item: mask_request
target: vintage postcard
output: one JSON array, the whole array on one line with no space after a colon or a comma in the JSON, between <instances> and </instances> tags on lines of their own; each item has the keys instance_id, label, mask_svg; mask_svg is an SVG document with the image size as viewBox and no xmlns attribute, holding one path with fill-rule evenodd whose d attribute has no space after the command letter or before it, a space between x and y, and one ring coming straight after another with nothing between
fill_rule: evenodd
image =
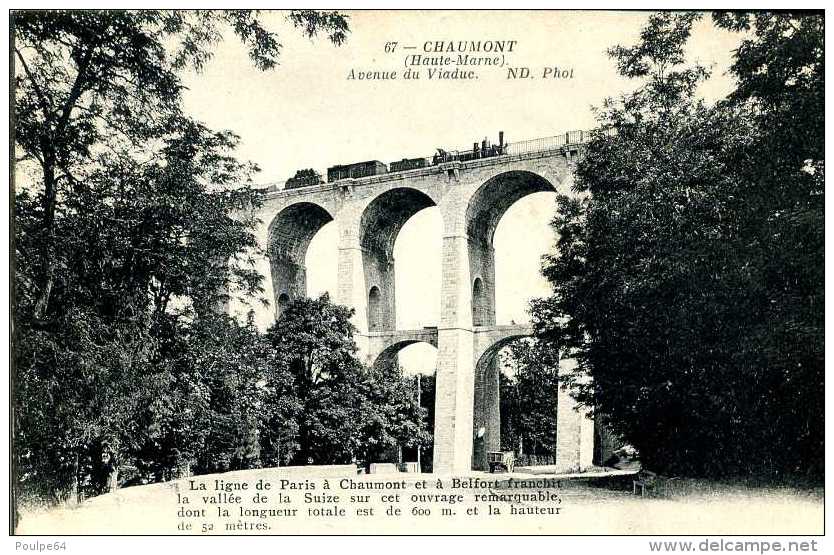
<instances>
[{"instance_id":1,"label":"vintage postcard","mask_svg":"<svg viewBox=\"0 0 834 555\"><path fill-rule=\"evenodd\" d=\"M42 536L107 535L395 535L702 536L688 544L656 549L707 551L817 551L824 528L824 13L820 11L228 10L11 10L9 20L11 235L10 531L24 550L41 550ZM737 536L793 536L757 539L750 548Z\"/></svg>"}]
</instances>

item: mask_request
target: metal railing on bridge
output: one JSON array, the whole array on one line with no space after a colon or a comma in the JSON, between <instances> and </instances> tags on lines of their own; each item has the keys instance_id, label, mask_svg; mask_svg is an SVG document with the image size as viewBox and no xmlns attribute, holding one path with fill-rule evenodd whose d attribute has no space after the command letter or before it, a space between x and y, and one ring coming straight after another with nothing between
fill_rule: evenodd
<instances>
[{"instance_id":1,"label":"metal railing on bridge","mask_svg":"<svg viewBox=\"0 0 834 555\"><path fill-rule=\"evenodd\" d=\"M512 155L517 155L538 152L544 152L559 149L571 145L577 145L586 143L590 141L594 133L601 132L611 137L614 133L613 129L600 130L596 129L590 130L576 130L553 136L532 139L515 142L509 142L505 147L505 154Z\"/></svg>"},{"instance_id":2,"label":"metal railing on bridge","mask_svg":"<svg viewBox=\"0 0 834 555\"><path fill-rule=\"evenodd\" d=\"M440 149L432 158L432 164L454 161L466 162L467 161L504 155L521 155L530 153L554 151L568 146L588 143L592 138L594 133L601 132L609 137L615 134L615 129L610 128L604 130L596 129L571 131L557 135L524 140L514 142L510 141L502 145L490 145L486 148L473 148L462 150L447 151Z\"/></svg>"}]
</instances>

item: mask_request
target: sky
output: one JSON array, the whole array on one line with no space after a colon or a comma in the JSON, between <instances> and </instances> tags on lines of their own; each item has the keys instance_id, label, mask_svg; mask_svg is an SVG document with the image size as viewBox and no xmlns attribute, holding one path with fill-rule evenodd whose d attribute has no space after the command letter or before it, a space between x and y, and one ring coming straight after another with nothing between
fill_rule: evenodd
<instances>
[{"instance_id":1,"label":"sky","mask_svg":"<svg viewBox=\"0 0 834 555\"><path fill-rule=\"evenodd\" d=\"M620 77L605 50L616 44L633 45L648 14L644 12L474 12L366 11L349 13L351 32L346 43L338 48L322 37L311 41L292 28L282 12L269 12L264 19L268 26L279 33L282 49L279 67L266 73L253 68L241 43L230 38L217 47L215 57L200 74L187 75L186 109L213 128L232 130L241 137L238 157L255 162L262 170L255 178L258 183L282 182L300 168L314 168L324 175L328 166L374 159L384 162L432 154L436 148L462 149L488 135L495 143L500 129L511 142L595 127L595 110L605 99L633 89L637 84ZM516 202L501 220L495 235L497 324L527 322L529 298L548 295L550 288L540 273L542 255L553 250L556 239L549 224L555 209L553 193L536 193ZM397 327L407 329L438 324L440 304L440 217L437 208L428 208L415 215L403 228L395 244ZM422 53L426 41L516 41L512 53L504 53L508 67L529 67L534 79L508 79L506 68L480 68L476 80L428 80L424 71L420 80L402 80L406 53ZM699 90L710 101L724 96L734 85L727 72L739 36L714 28L708 16L694 27L687 58L713 68L713 76ZM308 295L336 290L336 229L331 222L316 235L307 254ZM401 353L400 362L409 372L433 370L434 347L416 344ZM398 80L348 80L351 71L398 71ZM573 79L542 79L545 67L572 70ZM385 51L386 42L398 44L393 53Z\"/></svg>"}]
</instances>

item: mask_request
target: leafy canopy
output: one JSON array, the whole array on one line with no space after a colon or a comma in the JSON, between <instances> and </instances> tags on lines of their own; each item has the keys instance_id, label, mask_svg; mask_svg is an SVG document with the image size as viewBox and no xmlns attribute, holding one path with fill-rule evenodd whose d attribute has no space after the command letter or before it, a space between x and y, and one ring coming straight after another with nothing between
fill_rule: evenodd
<instances>
[{"instance_id":1,"label":"leafy canopy","mask_svg":"<svg viewBox=\"0 0 834 555\"><path fill-rule=\"evenodd\" d=\"M708 75L702 68L685 64L684 45L699 14L652 14L637 45L610 50L621 73L642 83L634 93L606 103L600 115L601 126L616 131L597 135L576 167L576 196L560 196L554 226L559 236L556 252L545 259L544 274L554 287L554 295L533 304L537 335L577 359L577 371L566 380L581 400L606 417L622 437L639 448L644 464L665 472L703 475L758 474L772 477L790 474L822 475L823 413L823 143L822 15L761 12L756 14L715 14L717 25L745 33L731 68L739 83L729 98L710 106L697 97L697 84Z\"/></svg>"}]
</instances>

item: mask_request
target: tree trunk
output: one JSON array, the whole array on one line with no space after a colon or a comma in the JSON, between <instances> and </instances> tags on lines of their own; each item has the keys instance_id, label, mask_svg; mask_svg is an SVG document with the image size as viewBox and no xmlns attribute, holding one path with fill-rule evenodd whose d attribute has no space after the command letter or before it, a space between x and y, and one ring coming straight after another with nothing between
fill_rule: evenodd
<instances>
[{"instance_id":1,"label":"tree trunk","mask_svg":"<svg viewBox=\"0 0 834 555\"><path fill-rule=\"evenodd\" d=\"M184 478L188 478L192 476L191 463L187 461L178 465L176 478L179 479Z\"/></svg>"},{"instance_id":2,"label":"tree trunk","mask_svg":"<svg viewBox=\"0 0 834 555\"><path fill-rule=\"evenodd\" d=\"M79 455L76 451L73 466L73 475L70 492L67 498L67 503L71 505L80 504L82 500L82 493L80 488L79 471Z\"/></svg>"},{"instance_id":3,"label":"tree trunk","mask_svg":"<svg viewBox=\"0 0 834 555\"><path fill-rule=\"evenodd\" d=\"M117 465L113 465L113 466L108 474L106 484L106 489L107 493L111 493L115 492L118 488L118 476L119 474Z\"/></svg>"},{"instance_id":4,"label":"tree trunk","mask_svg":"<svg viewBox=\"0 0 834 555\"><path fill-rule=\"evenodd\" d=\"M45 153L43 166L44 182L44 196L42 204L43 211L42 232L40 250L42 267L40 289L39 295L34 308L34 318L40 320L46 312L54 283L55 265L54 257L55 229L54 230L56 195L55 158L54 153Z\"/></svg>"}]
</instances>

